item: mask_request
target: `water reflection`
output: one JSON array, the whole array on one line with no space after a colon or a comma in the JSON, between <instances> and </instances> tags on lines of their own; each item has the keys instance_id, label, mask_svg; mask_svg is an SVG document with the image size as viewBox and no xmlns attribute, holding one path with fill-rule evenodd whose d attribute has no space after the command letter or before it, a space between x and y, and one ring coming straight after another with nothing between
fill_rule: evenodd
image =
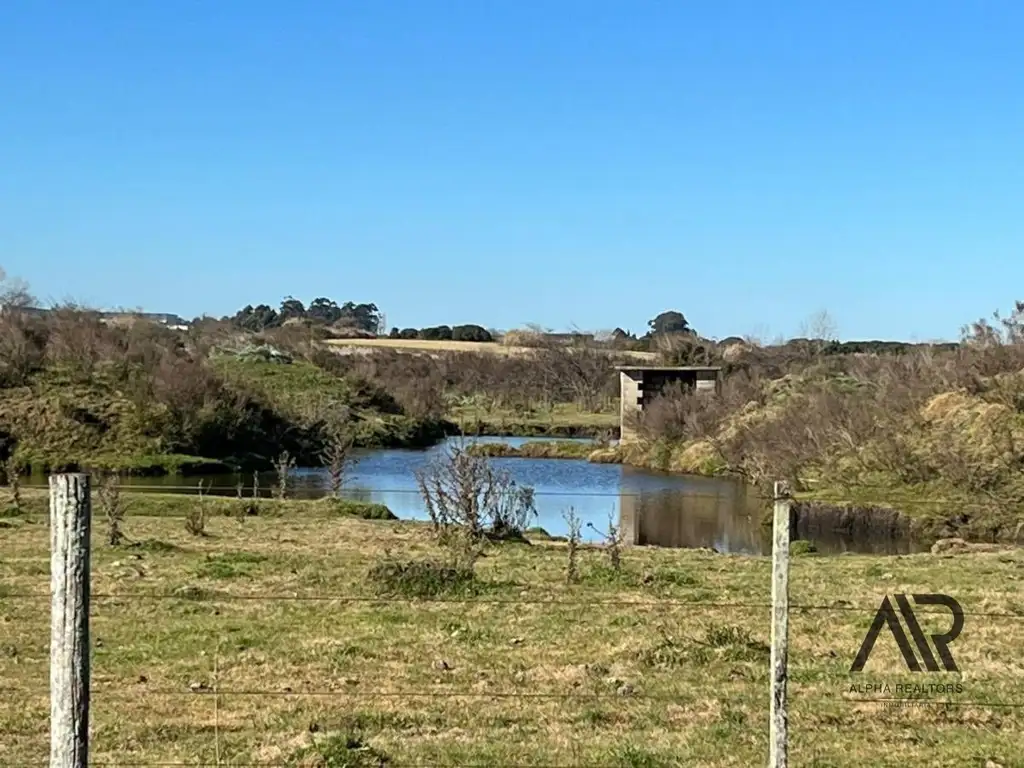
<instances>
[{"instance_id":1,"label":"water reflection","mask_svg":"<svg viewBox=\"0 0 1024 768\"><path fill-rule=\"evenodd\" d=\"M538 516L535 523L554 535L566 535L568 527L563 515L571 507L584 523L584 539L598 542L610 519L617 521L629 544L671 547L707 547L722 552L761 554L770 552L770 538L762 523L770 503L742 484L733 480L670 475L611 464L594 464L584 460L493 458L494 465L508 470L518 483L535 488ZM359 451L344 492L346 497L385 504L401 519L422 520L428 518L416 484L416 472L446 449L444 443L426 451L400 450ZM795 536L813 539L821 552L905 552L915 548L907 541L889 534L878 536L863 532L838 533L816 522L811 530L795 529ZM292 481L292 494L298 498L316 498L325 495L329 486L328 474L321 468L298 469ZM177 477L131 478L125 482L172 491L195 492L197 480ZM253 476L221 475L202 479L209 493L234 494L239 481L251 490ZM261 492L268 493L276 480L271 472L258 476ZM481 441L521 443L524 439L474 438Z\"/></svg>"},{"instance_id":2,"label":"water reflection","mask_svg":"<svg viewBox=\"0 0 1024 768\"><path fill-rule=\"evenodd\" d=\"M711 548L721 552L761 553L770 550L770 537L759 523L765 508L763 503L756 499L749 498L726 483L719 494L689 494L667 491L638 495L623 494L620 498L622 532L625 542L636 545L651 545L667 547Z\"/></svg>"}]
</instances>

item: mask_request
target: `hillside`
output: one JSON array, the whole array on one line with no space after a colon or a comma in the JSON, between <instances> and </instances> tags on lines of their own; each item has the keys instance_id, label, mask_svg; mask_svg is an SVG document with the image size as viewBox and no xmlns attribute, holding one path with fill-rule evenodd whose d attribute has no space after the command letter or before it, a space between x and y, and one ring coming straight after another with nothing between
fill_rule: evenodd
<instances>
[{"instance_id":1,"label":"hillside","mask_svg":"<svg viewBox=\"0 0 1024 768\"><path fill-rule=\"evenodd\" d=\"M278 354L261 354L253 336L241 350L235 342L222 348L220 338L187 334L146 323L117 326L103 324L92 314L68 309L42 317L8 313L0 316L0 336L6 344L0 351L0 460L12 456L23 469L44 470L83 465L138 472L197 471L225 465L247 468L265 468L284 451L304 464L318 464L325 445L343 433L359 446L411 446L431 443L452 428L436 413L411 413L383 388L353 373L330 373L307 361Z\"/></svg>"},{"instance_id":2,"label":"hillside","mask_svg":"<svg viewBox=\"0 0 1024 768\"><path fill-rule=\"evenodd\" d=\"M1024 346L1013 332L999 338L977 334L954 348L904 350L898 353L813 354L800 359L766 359L766 350L752 350L729 363L721 397L709 400L671 392L651 403L638 426L643 439L638 444L601 451L594 459L621 461L664 470L705 474L736 473L757 484L786 479L798 491L827 496L901 499L905 503L934 504L934 510L977 537L1016 537L1024 506Z\"/></svg>"}]
</instances>

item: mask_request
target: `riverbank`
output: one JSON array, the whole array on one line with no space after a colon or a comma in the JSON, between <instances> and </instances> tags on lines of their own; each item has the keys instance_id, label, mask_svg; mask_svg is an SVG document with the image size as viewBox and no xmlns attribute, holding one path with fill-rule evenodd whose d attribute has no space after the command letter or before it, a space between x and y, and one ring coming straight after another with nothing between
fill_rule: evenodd
<instances>
[{"instance_id":1,"label":"riverbank","mask_svg":"<svg viewBox=\"0 0 1024 768\"><path fill-rule=\"evenodd\" d=\"M541 410L520 410L493 408L482 408L470 405L456 405L449 412L447 418L466 435L483 436L532 437L607 439L617 437L619 429L619 412L586 412L570 404L556 404L549 409Z\"/></svg>"},{"instance_id":2,"label":"riverbank","mask_svg":"<svg viewBox=\"0 0 1024 768\"><path fill-rule=\"evenodd\" d=\"M768 620L771 580L769 559L664 549L626 549L617 573L602 549L586 547L578 553L579 583L566 585L566 546L558 542L491 545L468 581L425 593L390 580L400 564L444 561L423 524L363 520L325 514L319 502L286 502L286 513L234 519L225 513L208 515L205 536L190 535L183 522L195 498L170 497L151 516L135 506L146 501L126 494L129 507L123 530L136 545L109 547L99 509L93 525L92 696L90 755L100 763L210 762L306 764L312 744L336 761L359 766L372 749L397 764L572 764L637 766L758 764L767 752ZM876 754L899 754L902 766L931 766L938 752L950 764L972 764L980 755L1005 766L1024 761L1024 747L1015 736L1024 725L1024 711L1013 706L1024 622L997 617L1020 614L1015 582L1024 557L1016 551L954 555L795 557L790 577L791 760L847 765L851 743L870 743ZM47 750L49 614L38 607L48 599L48 529L41 513L3 518L4 557L0 561L0 611L6 620L0 655L0 678L10 694L0 704L0 763L29 763ZM892 591L954 595L970 624L949 648L966 677L939 675L932 682L963 684L960 692L875 694L847 671L883 594ZM879 642L867 663L871 681L904 679L907 672L894 643ZM881 698L918 697L913 708L888 709ZM905 750L907 738L930 743L929 750ZM949 625L937 616L934 632Z\"/></svg>"},{"instance_id":3,"label":"riverbank","mask_svg":"<svg viewBox=\"0 0 1024 768\"><path fill-rule=\"evenodd\" d=\"M830 485L818 479L813 489L794 492L794 519L803 536L813 539L821 531L857 538L909 538L927 545L939 539L959 537L974 542L990 541L1016 543L1024 532L1024 506L966 492L942 483L920 484L914 486L893 484L868 486ZM675 446L665 443L655 446L636 443L601 446L586 442L536 441L514 446L507 443L487 443L471 445L468 450L472 454L485 457L584 460L595 463L621 464L651 471L712 478L735 477L721 461L703 445ZM771 526L771 507L766 505L761 524Z\"/></svg>"},{"instance_id":4,"label":"riverbank","mask_svg":"<svg viewBox=\"0 0 1024 768\"><path fill-rule=\"evenodd\" d=\"M514 446L507 443L475 443L468 446L467 451L470 455L493 458L574 459L588 459L593 452L599 449L599 444L591 441L581 442L565 440L550 441L531 441L518 446Z\"/></svg>"}]
</instances>

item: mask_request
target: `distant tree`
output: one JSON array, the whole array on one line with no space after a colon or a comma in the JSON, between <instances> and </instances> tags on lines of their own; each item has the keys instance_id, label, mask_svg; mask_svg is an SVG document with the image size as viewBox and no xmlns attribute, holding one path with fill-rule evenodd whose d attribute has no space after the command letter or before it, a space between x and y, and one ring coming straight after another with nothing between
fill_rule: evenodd
<instances>
[{"instance_id":1,"label":"distant tree","mask_svg":"<svg viewBox=\"0 0 1024 768\"><path fill-rule=\"evenodd\" d=\"M288 320L293 319L303 319L306 315L306 309L301 301L288 295L281 303L279 313L279 319L282 324Z\"/></svg>"},{"instance_id":2,"label":"distant tree","mask_svg":"<svg viewBox=\"0 0 1024 768\"><path fill-rule=\"evenodd\" d=\"M399 333L398 338L405 339L419 339L419 331L414 328L404 328Z\"/></svg>"},{"instance_id":3,"label":"distant tree","mask_svg":"<svg viewBox=\"0 0 1024 768\"><path fill-rule=\"evenodd\" d=\"M396 327L392 327L389 334L388 333L389 338L396 339L401 338L401 333L400 329Z\"/></svg>"},{"instance_id":4,"label":"distant tree","mask_svg":"<svg viewBox=\"0 0 1024 768\"><path fill-rule=\"evenodd\" d=\"M488 342L493 342L493 336L486 329L481 326L473 324L461 325L452 327L452 340L457 341Z\"/></svg>"},{"instance_id":5,"label":"distant tree","mask_svg":"<svg viewBox=\"0 0 1024 768\"><path fill-rule=\"evenodd\" d=\"M421 329L419 333L419 338L426 340L451 340L453 336L452 328L446 325L431 327Z\"/></svg>"},{"instance_id":6,"label":"distant tree","mask_svg":"<svg viewBox=\"0 0 1024 768\"><path fill-rule=\"evenodd\" d=\"M364 303L356 304L350 301L340 307L341 314L340 319L355 328L371 333L377 334L382 326L383 316L375 303Z\"/></svg>"},{"instance_id":7,"label":"distant tree","mask_svg":"<svg viewBox=\"0 0 1024 768\"><path fill-rule=\"evenodd\" d=\"M255 307L248 305L235 314L231 319L231 323L241 329L258 332L268 328L275 327L280 324L280 319L278 314L270 305L262 304Z\"/></svg>"},{"instance_id":8,"label":"distant tree","mask_svg":"<svg viewBox=\"0 0 1024 768\"><path fill-rule=\"evenodd\" d=\"M664 311L648 322L651 334L655 335L677 333L691 333L692 330L683 314L677 311Z\"/></svg>"},{"instance_id":9,"label":"distant tree","mask_svg":"<svg viewBox=\"0 0 1024 768\"><path fill-rule=\"evenodd\" d=\"M335 301L324 297L320 297L313 300L306 311L306 315L309 319L326 324L333 324L342 318L343 314L341 309Z\"/></svg>"},{"instance_id":10,"label":"distant tree","mask_svg":"<svg viewBox=\"0 0 1024 768\"><path fill-rule=\"evenodd\" d=\"M7 308L20 308L32 306L37 301L29 291L28 283L18 278L9 278L4 270L0 266L0 309Z\"/></svg>"}]
</instances>

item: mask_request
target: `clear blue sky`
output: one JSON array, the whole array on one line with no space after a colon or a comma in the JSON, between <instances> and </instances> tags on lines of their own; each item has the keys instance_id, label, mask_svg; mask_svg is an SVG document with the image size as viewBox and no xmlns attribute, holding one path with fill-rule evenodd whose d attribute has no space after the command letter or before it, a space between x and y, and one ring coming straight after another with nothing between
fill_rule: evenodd
<instances>
[{"instance_id":1,"label":"clear blue sky","mask_svg":"<svg viewBox=\"0 0 1024 768\"><path fill-rule=\"evenodd\" d=\"M679 309L705 335L792 335L811 312L829 309L843 338L929 339L955 336L960 325L1024 297L1024 2L929 0L734 2L555 0L482 1L93 0L89 2L4 0L0 10L0 263L45 298L195 315L230 313L246 303L277 303L285 295L377 302L393 326L474 322L501 329L533 322L560 329L642 328L660 310Z\"/></svg>"}]
</instances>

